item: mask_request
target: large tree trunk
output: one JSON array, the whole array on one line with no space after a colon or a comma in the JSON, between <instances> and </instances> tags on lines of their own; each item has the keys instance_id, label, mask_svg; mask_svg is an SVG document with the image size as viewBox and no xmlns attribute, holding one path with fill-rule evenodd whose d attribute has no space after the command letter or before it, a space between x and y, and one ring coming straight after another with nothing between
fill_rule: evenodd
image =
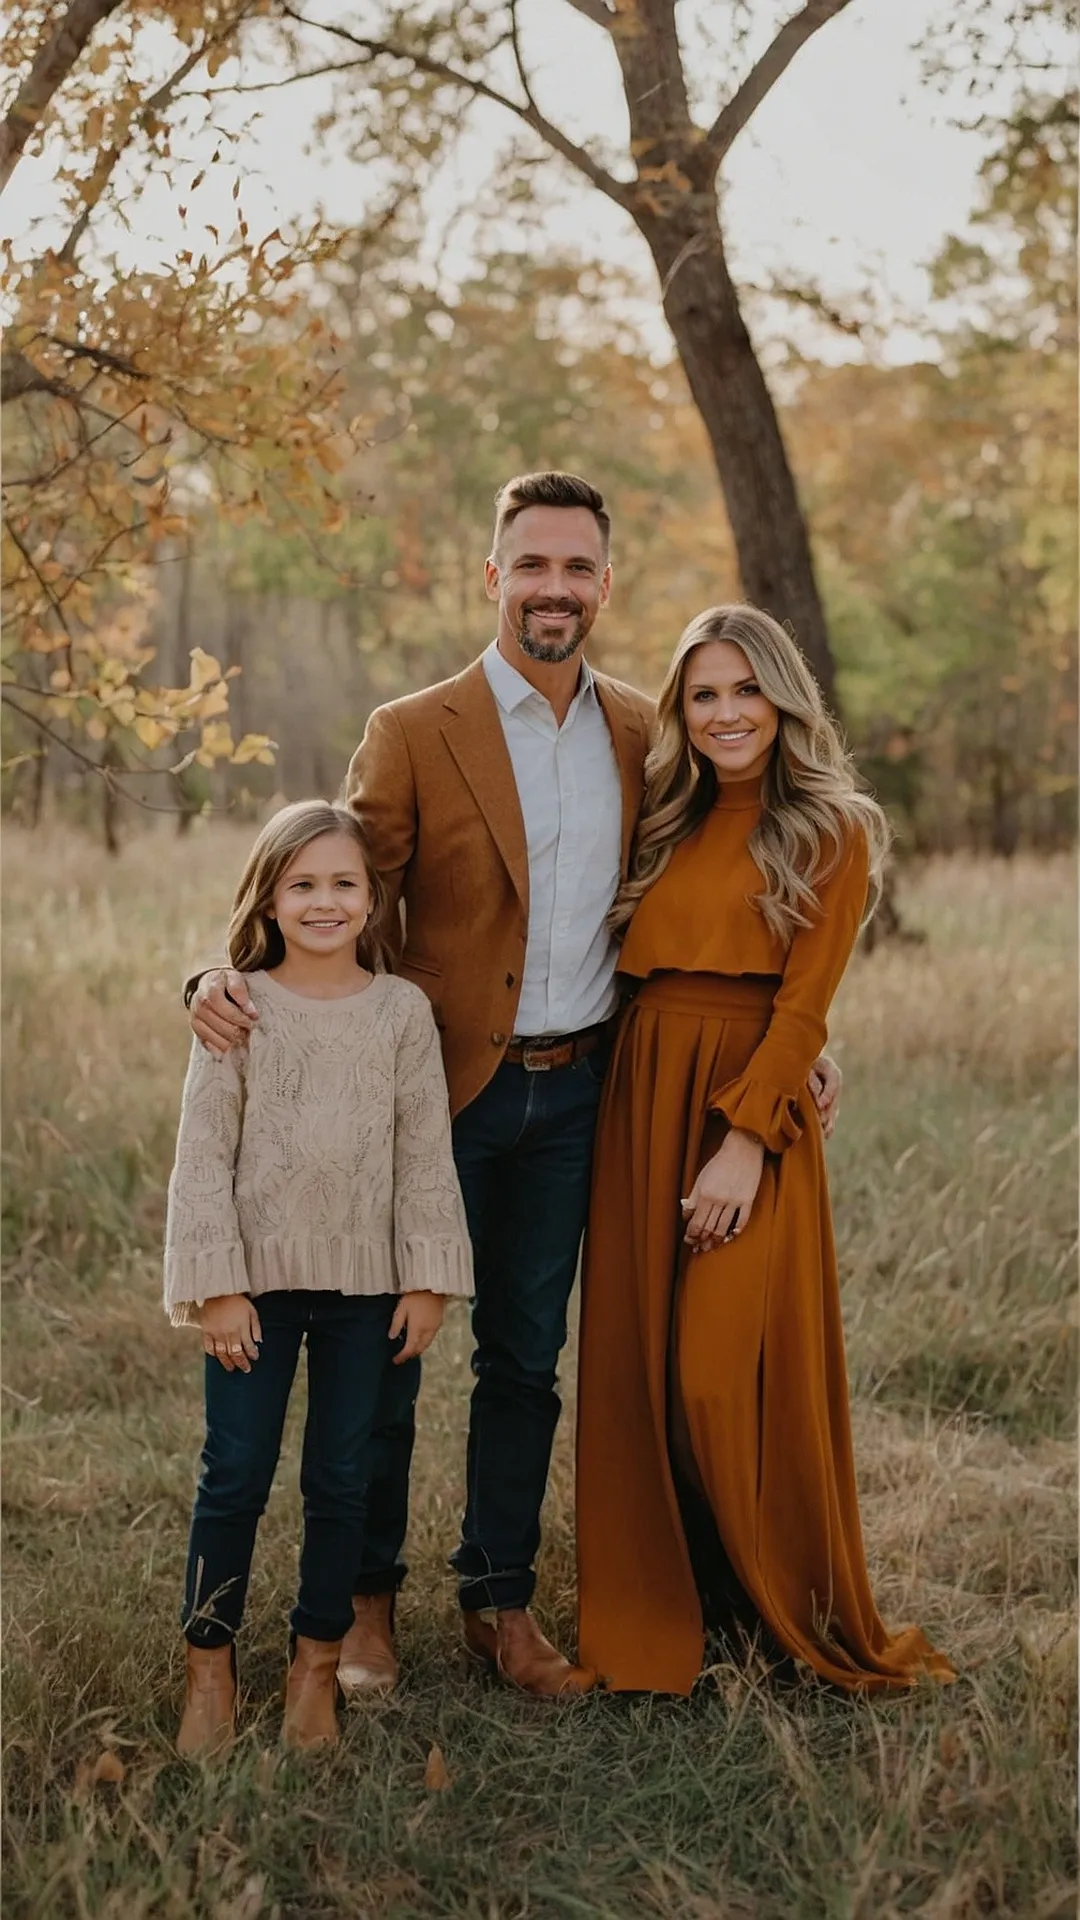
<instances>
[{"instance_id":1,"label":"large tree trunk","mask_svg":"<svg viewBox=\"0 0 1080 1920\"><path fill-rule=\"evenodd\" d=\"M834 668L804 520L775 409L751 343L727 265L718 204L720 162L735 136L799 45L845 5L847 0L811 0L779 33L771 47L707 134L692 119L673 0L620 0L608 18L623 81L638 179L618 195L646 240L659 276L663 305L694 400L709 435L747 596L793 629L831 705L835 703Z\"/></svg>"},{"instance_id":2,"label":"large tree trunk","mask_svg":"<svg viewBox=\"0 0 1080 1920\"><path fill-rule=\"evenodd\" d=\"M691 220L640 223L664 287L664 308L694 400L708 434L737 551L743 587L749 599L780 620L789 622L831 706L835 703L835 675L824 614L815 577L807 530L774 405L754 352L725 259L722 240L714 215L706 228L695 230Z\"/></svg>"}]
</instances>

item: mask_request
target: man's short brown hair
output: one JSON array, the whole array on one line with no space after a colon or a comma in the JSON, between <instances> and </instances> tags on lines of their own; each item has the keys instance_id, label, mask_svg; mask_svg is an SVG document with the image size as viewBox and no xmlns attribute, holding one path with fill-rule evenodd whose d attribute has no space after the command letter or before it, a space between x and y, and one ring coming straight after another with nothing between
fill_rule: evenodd
<instances>
[{"instance_id":1,"label":"man's short brown hair","mask_svg":"<svg viewBox=\"0 0 1080 1920\"><path fill-rule=\"evenodd\" d=\"M600 530L605 561L609 554L611 521L600 492L580 476L560 471L542 471L518 476L501 487L495 498L496 516L492 547L493 555L497 555L503 534L521 512L530 507L585 508L594 515Z\"/></svg>"}]
</instances>

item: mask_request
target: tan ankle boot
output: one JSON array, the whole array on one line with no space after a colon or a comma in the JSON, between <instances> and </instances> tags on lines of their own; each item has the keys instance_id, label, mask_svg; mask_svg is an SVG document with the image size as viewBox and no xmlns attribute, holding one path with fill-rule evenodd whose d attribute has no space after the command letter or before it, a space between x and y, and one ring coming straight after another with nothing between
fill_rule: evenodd
<instances>
[{"instance_id":1,"label":"tan ankle boot","mask_svg":"<svg viewBox=\"0 0 1080 1920\"><path fill-rule=\"evenodd\" d=\"M470 1652L490 1667L503 1681L539 1698L565 1699L587 1693L595 1684L595 1676L591 1671L572 1665L544 1636L531 1613L526 1608L498 1610L493 1625L480 1612L466 1611L463 1617L466 1645Z\"/></svg>"},{"instance_id":2,"label":"tan ankle boot","mask_svg":"<svg viewBox=\"0 0 1080 1920\"><path fill-rule=\"evenodd\" d=\"M186 1700L176 1742L177 1752L184 1757L207 1759L220 1757L232 1743L235 1736L236 1688L235 1648L231 1643L219 1648L199 1648L188 1642L186 1653Z\"/></svg>"},{"instance_id":3,"label":"tan ankle boot","mask_svg":"<svg viewBox=\"0 0 1080 1920\"><path fill-rule=\"evenodd\" d=\"M285 1746L298 1750L337 1743L338 1737L336 1710L336 1675L342 1642L324 1642L297 1635L287 1677L282 1737Z\"/></svg>"},{"instance_id":4,"label":"tan ankle boot","mask_svg":"<svg viewBox=\"0 0 1080 1920\"><path fill-rule=\"evenodd\" d=\"M393 1616L395 1595L391 1592L353 1596L354 1622L342 1643L337 1678L347 1704L368 1696L389 1693L397 1684L399 1669L393 1642Z\"/></svg>"}]
</instances>

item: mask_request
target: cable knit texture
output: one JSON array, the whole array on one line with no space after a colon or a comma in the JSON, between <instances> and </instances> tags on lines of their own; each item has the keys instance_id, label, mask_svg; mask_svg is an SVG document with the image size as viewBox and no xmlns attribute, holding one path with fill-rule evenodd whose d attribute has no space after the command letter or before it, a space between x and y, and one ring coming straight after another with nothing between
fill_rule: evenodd
<instances>
[{"instance_id":1,"label":"cable knit texture","mask_svg":"<svg viewBox=\"0 0 1080 1920\"><path fill-rule=\"evenodd\" d=\"M258 971L246 981L260 1018L246 1045L219 1060L194 1041L183 1095L176 1160L169 1186L164 1282L165 1308L175 1326L194 1323L199 1305L213 1296L287 1289L337 1290L350 1295L423 1290L469 1297L473 1290L471 1251L451 1146L448 1102L438 1037L428 999L419 988L396 976L378 974L367 989L341 1000L314 1000L296 994Z\"/></svg>"}]
</instances>

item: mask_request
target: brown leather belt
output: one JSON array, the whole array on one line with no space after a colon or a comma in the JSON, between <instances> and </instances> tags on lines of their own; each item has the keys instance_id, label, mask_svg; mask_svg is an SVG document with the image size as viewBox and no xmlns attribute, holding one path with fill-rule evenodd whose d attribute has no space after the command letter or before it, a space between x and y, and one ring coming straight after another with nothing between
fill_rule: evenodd
<instances>
[{"instance_id":1,"label":"brown leather belt","mask_svg":"<svg viewBox=\"0 0 1080 1920\"><path fill-rule=\"evenodd\" d=\"M521 1065L530 1071L546 1071L571 1065L592 1053L599 1047L607 1034L611 1023L606 1022L571 1035L535 1038L516 1036L511 1039L504 1056L508 1063Z\"/></svg>"}]
</instances>

